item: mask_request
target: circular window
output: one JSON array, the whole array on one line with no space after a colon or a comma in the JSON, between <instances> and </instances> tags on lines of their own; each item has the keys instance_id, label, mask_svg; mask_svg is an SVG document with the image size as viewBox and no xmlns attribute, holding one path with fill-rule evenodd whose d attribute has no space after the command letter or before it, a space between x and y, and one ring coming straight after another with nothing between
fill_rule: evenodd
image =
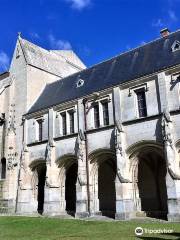
<instances>
[{"instance_id":1,"label":"circular window","mask_svg":"<svg viewBox=\"0 0 180 240\"><path fill-rule=\"evenodd\" d=\"M76 84L77 87L82 87L84 84L84 80L83 79L79 79Z\"/></svg>"}]
</instances>

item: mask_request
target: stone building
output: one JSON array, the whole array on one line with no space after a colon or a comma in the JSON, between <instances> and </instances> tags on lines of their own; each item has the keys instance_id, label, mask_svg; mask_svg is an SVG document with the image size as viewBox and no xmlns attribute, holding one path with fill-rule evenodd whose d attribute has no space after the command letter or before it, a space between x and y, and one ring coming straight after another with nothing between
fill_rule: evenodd
<instances>
[{"instance_id":1,"label":"stone building","mask_svg":"<svg viewBox=\"0 0 180 240\"><path fill-rule=\"evenodd\" d=\"M85 66L73 51L47 51L23 39L19 35L9 71L0 75L0 144L1 148L0 183L0 213L34 214L38 213L46 215L72 215L76 217L84 217L101 215L118 219L129 219L145 216L171 220L180 220L180 93L180 31L169 33L168 29L163 29L158 39L89 68Z\"/></svg>"}]
</instances>

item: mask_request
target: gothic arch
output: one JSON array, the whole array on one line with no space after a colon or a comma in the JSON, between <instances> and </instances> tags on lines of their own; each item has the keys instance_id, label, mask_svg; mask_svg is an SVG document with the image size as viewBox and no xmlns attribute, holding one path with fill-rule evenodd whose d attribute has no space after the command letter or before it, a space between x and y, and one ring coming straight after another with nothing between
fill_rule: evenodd
<instances>
[{"instance_id":1,"label":"gothic arch","mask_svg":"<svg viewBox=\"0 0 180 240\"><path fill-rule=\"evenodd\" d=\"M74 216L75 212L76 198L76 180L78 161L77 163L77 158L75 155L71 154L65 154L56 160L56 163L59 169L59 174L60 192L60 206L61 212L66 213L67 213ZM72 203L71 198L73 198L73 202ZM73 208L72 206L73 204Z\"/></svg>"},{"instance_id":2,"label":"gothic arch","mask_svg":"<svg viewBox=\"0 0 180 240\"><path fill-rule=\"evenodd\" d=\"M133 189L133 197L135 208L139 211L145 211L146 215L155 217L160 218L166 218L167 214L167 192L165 179L166 175L166 161L164 155L163 144L153 141L141 141L131 146L127 149L127 153L129 157L130 162L129 166L129 170L131 174Z\"/></svg>"},{"instance_id":3,"label":"gothic arch","mask_svg":"<svg viewBox=\"0 0 180 240\"><path fill-rule=\"evenodd\" d=\"M91 212L94 214L101 212L101 214L107 216L114 217L115 209L115 183L116 169L115 152L110 149L97 149L89 154L90 172L90 193L91 197L90 202ZM106 182L107 179L107 184Z\"/></svg>"},{"instance_id":4,"label":"gothic arch","mask_svg":"<svg viewBox=\"0 0 180 240\"><path fill-rule=\"evenodd\" d=\"M154 151L163 157L164 157L163 148L163 147L162 143L156 141L150 140L144 140L137 142L128 147L126 151L129 161L129 172L131 176L132 181L136 179L133 179L135 171L137 171L138 161L138 155L141 154L143 153L141 152L146 152L147 150L150 152L154 152Z\"/></svg>"},{"instance_id":5,"label":"gothic arch","mask_svg":"<svg viewBox=\"0 0 180 240\"><path fill-rule=\"evenodd\" d=\"M30 162L29 166L32 171L34 171L35 168L37 168L37 166L42 164L46 164L46 160L44 158L40 158L35 160L34 160Z\"/></svg>"},{"instance_id":6,"label":"gothic arch","mask_svg":"<svg viewBox=\"0 0 180 240\"><path fill-rule=\"evenodd\" d=\"M41 214L43 213L44 207L44 192L46 180L46 161L42 158L43 159L39 159L33 160L29 165L30 170L31 168L31 182L33 197L33 201L35 201L37 205L37 212Z\"/></svg>"},{"instance_id":7,"label":"gothic arch","mask_svg":"<svg viewBox=\"0 0 180 240\"><path fill-rule=\"evenodd\" d=\"M152 140L143 140L138 142L137 142L131 145L127 148L126 152L129 157L129 158L133 158L134 156L134 155L138 154L138 153L141 149L149 147L149 148L153 148L159 150L157 149L162 150L163 148L163 147L162 143Z\"/></svg>"}]
</instances>

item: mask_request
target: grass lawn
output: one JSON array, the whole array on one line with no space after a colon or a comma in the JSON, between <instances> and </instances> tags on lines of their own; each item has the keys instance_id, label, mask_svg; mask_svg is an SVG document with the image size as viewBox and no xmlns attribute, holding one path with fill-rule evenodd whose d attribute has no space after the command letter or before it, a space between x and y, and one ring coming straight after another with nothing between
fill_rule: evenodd
<instances>
[{"instance_id":1,"label":"grass lawn","mask_svg":"<svg viewBox=\"0 0 180 240\"><path fill-rule=\"evenodd\" d=\"M114 221L91 221L79 220L67 219L67 220L55 218L33 217L0 217L0 240L66 240L70 239L75 240L83 239L90 240L88 239L99 240L116 240L121 239L125 240L132 239L180 239L180 223L161 223L155 222L149 223L145 223L133 221L126 222ZM140 226L145 229L172 229L174 232L171 234L143 234L141 238L136 238L134 232L135 228Z\"/></svg>"}]
</instances>

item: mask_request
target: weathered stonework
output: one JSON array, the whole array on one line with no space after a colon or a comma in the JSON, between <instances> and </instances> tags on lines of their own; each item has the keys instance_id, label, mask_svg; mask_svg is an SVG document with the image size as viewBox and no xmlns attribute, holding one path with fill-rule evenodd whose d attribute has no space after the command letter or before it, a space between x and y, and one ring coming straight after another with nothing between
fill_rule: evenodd
<instances>
[{"instance_id":1,"label":"weathered stonework","mask_svg":"<svg viewBox=\"0 0 180 240\"><path fill-rule=\"evenodd\" d=\"M0 180L0 214L8 213L29 214L60 215L66 216L69 214L78 218L103 215L122 220L145 216L167 219L171 221L180 220L180 130L179 109L180 103L179 90L180 60L176 65L143 76L129 81L81 96L77 94L73 99L30 112L31 107L40 99L46 85L58 81L67 81L63 78L86 67L72 51L48 51L34 45L19 37L16 45L14 54L8 75L3 73L0 82L0 140L1 152L0 177L3 178L6 169L6 178ZM140 116L137 94L142 88L146 102L146 116ZM77 91L81 91L97 72L95 68L88 80L84 80L78 74L75 82ZM106 75L105 80L113 71L117 60L115 59ZM53 98L54 93L47 98Z\"/></svg>"}]
</instances>

